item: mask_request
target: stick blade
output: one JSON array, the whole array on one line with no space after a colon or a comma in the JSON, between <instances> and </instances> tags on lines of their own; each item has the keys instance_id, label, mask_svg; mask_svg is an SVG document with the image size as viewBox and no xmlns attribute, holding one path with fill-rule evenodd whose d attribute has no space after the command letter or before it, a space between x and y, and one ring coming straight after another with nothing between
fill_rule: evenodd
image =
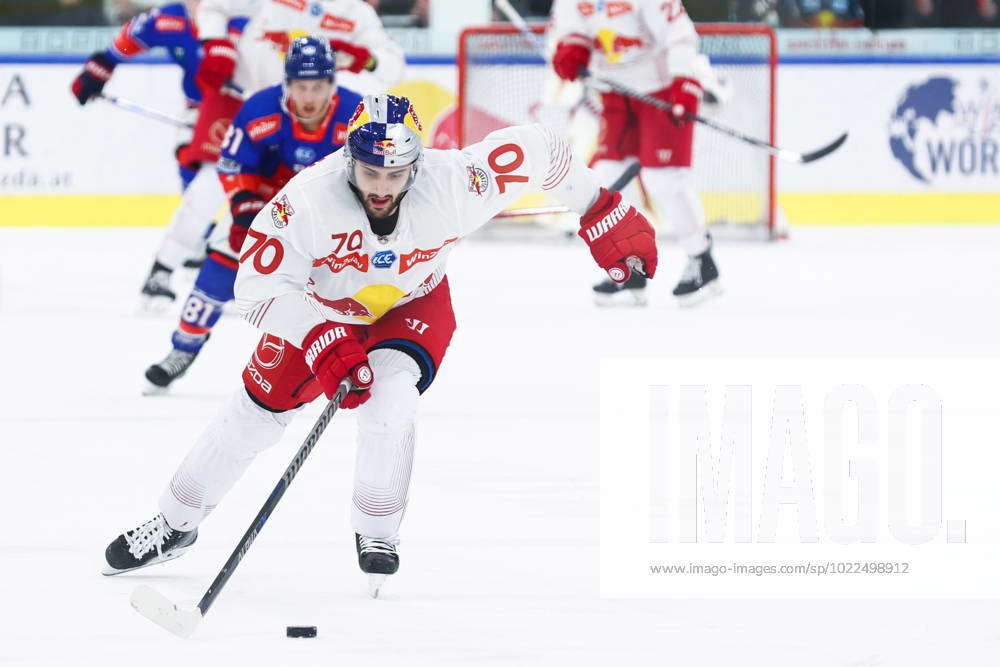
<instances>
[{"instance_id":1,"label":"stick blade","mask_svg":"<svg viewBox=\"0 0 1000 667\"><path fill-rule=\"evenodd\" d=\"M190 609L183 609L149 586L144 585L136 587L131 595L130 602L133 608L144 617L181 638L188 638L192 636L201 621L202 615L198 608Z\"/></svg>"},{"instance_id":2,"label":"stick blade","mask_svg":"<svg viewBox=\"0 0 1000 667\"><path fill-rule=\"evenodd\" d=\"M845 132L830 144L811 153L802 155L799 161L804 164L807 164L825 157L839 149L846 141L849 133Z\"/></svg>"}]
</instances>

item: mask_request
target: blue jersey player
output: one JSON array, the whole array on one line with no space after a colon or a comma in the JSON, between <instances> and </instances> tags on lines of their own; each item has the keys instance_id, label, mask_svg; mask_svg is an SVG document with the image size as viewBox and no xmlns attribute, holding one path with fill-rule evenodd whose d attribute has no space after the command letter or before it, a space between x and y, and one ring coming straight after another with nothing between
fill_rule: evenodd
<instances>
[{"instance_id":1,"label":"blue jersey player","mask_svg":"<svg viewBox=\"0 0 1000 667\"><path fill-rule=\"evenodd\" d=\"M144 308L155 310L176 299L169 285L171 273L178 265L204 257L204 236L214 214L220 207L223 197L214 173L219 141L211 125L216 118L226 116L226 109L231 109L225 123L239 106L241 99L216 94L207 103L197 76L204 54L194 17L201 0L186 0L152 8L134 17L124 25L109 47L91 55L71 86L72 93L82 106L100 95L117 65L153 48L162 48L183 71L182 86L190 120L199 119L194 125L194 132L180 137L175 151L183 191L181 203L174 212L141 290ZM248 19L240 17L229 21L227 28L233 39L241 33Z\"/></svg>"},{"instance_id":2,"label":"blue jersey player","mask_svg":"<svg viewBox=\"0 0 1000 667\"><path fill-rule=\"evenodd\" d=\"M157 47L165 48L168 56L183 70L182 87L189 108L196 108L202 99L202 93L194 78L202 58L202 50L193 16L201 0L187 0L183 2L170 3L150 9L134 17L125 24L110 46L91 55L71 86L72 92L82 106L101 94L116 66L144 52ZM229 29L231 34L238 35L247 22L246 17L230 20ZM181 164L181 175L185 187L194 175L194 171Z\"/></svg>"},{"instance_id":3,"label":"blue jersey player","mask_svg":"<svg viewBox=\"0 0 1000 667\"><path fill-rule=\"evenodd\" d=\"M160 393L185 372L197 356L221 314L225 303L233 299L233 289L241 248L253 219L272 197L296 173L340 148L346 141L348 124L361 98L358 94L334 85L335 57L326 40L301 36L291 44L285 63L285 83L262 90L249 98L238 112L223 142L217 169L230 203L232 222L226 237L214 238L193 290L184 304L179 324L172 336L172 350L163 360L149 367L144 375L150 384L148 393Z\"/></svg>"}]
</instances>

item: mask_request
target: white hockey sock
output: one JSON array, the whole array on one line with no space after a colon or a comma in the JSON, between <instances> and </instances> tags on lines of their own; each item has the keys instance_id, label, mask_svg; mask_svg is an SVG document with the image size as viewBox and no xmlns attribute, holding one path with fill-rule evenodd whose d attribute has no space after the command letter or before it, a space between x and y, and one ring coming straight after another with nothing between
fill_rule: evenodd
<instances>
[{"instance_id":1,"label":"white hockey sock","mask_svg":"<svg viewBox=\"0 0 1000 667\"><path fill-rule=\"evenodd\" d=\"M193 530L214 508L242 475L259 452L275 444L298 410L279 413L272 413L256 405L241 386L230 400L224 405L187 455L161 496L159 503L160 510L172 528L183 531Z\"/></svg>"},{"instance_id":2,"label":"white hockey sock","mask_svg":"<svg viewBox=\"0 0 1000 667\"><path fill-rule=\"evenodd\" d=\"M204 164L183 193L179 204L174 212L160 246L156 254L156 260L171 269L175 269L188 258L199 254L204 244L204 236L207 226L225 202L225 195L213 164Z\"/></svg>"},{"instance_id":3,"label":"white hockey sock","mask_svg":"<svg viewBox=\"0 0 1000 667\"><path fill-rule=\"evenodd\" d=\"M375 379L370 399L357 409L359 431L358 435L352 513L352 526L356 532L369 537L387 538L397 534L405 510L414 452L416 411L419 395L416 386L421 374L414 360L404 353L394 350L382 349L371 352L369 356Z\"/></svg>"},{"instance_id":4,"label":"white hockey sock","mask_svg":"<svg viewBox=\"0 0 1000 667\"><path fill-rule=\"evenodd\" d=\"M706 236L705 217L703 208L690 176L690 168L659 167L655 168L647 167L642 170L640 174L652 204L662 222L672 226L678 238L679 244L689 256L695 256L705 251L709 244Z\"/></svg>"}]
</instances>

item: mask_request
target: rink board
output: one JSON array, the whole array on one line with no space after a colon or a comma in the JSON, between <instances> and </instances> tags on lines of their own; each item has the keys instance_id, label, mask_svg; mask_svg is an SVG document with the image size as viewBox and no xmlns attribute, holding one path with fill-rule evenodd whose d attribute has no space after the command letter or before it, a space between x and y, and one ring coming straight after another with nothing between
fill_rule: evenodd
<instances>
[{"instance_id":1,"label":"rink board","mask_svg":"<svg viewBox=\"0 0 1000 667\"><path fill-rule=\"evenodd\" d=\"M797 150L810 150L848 129L851 139L834 155L808 166L780 164L778 175L779 204L791 224L942 223L996 223L1000 215L1000 126L993 123L993 100L1000 98L1000 59L952 59L884 61L797 59L779 65L778 143ZM80 65L72 62L33 62L28 58L0 60L0 194L4 202L1 226L158 226L168 221L180 187L172 152L182 137L175 129L99 102L80 108L67 90ZM410 96L422 117L427 145L448 146L453 134L456 73L453 64L411 62L406 80L393 90ZM183 113L176 67L155 60L118 67L108 90L177 116ZM708 210L727 205L728 193L701 193ZM947 83L928 87L936 79Z\"/></svg>"}]
</instances>

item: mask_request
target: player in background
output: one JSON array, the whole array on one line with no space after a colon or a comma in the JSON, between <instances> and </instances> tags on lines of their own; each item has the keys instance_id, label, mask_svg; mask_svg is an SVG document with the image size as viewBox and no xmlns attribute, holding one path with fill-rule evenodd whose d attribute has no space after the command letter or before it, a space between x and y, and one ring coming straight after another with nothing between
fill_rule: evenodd
<instances>
[{"instance_id":1,"label":"player in background","mask_svg":"<svg viewBox=\"0 0 1000 667\"><path fill-rule=\"evenodd\" d=\"M308 35L327 38L337 55L337 69L346 75L340 82L353 90L383 92L401 80L406 65L402 48L388 35L373 8L361 0L202 0L198 13L199 26L208 56L202 67L205 78L211 78L220 84L231 76L244 91L251 93L279 82L283 75L281 59L294 37ZM235 16L251 16L237 45L230 39L225 25Z\"/></svg>"},{"instance_id":2,"label":"player in background","mask_svg":"<svg viewBox=\"0 0 1000 667\"><path fill-rule=\"evenodd\" d=\"M557 76L570 82L579 79L583 68L598 76L661 99L673 106L673 115L614 92L601 93L601 125L597 149L591 163L603 182L611 182L637 159L643 170L639 174L652 204L662 220L672 223L689 260L673 293L682 304L691 305L719 291L718 271L712 256L712 239L706 230L704 212L691 176L694 123L683 118L687 114L697 112L703 94L699 74L710 70L707 59L698 53L698 35L680 0L637 0L628 3L568 0L555 0L551 13L549 34L555 45L552 64ZM645 277L635 274L623 286L608 280L593 287L598 304L646 304Z\"/></svg>"},{"instance_id":3,"label":"player in background","mask_svg":"<svg viewBox=\"0 0 1000 667\"><path fill-rule=\"evenodd\" d=\"M293 41L285 61L285 83L262 90L249 98L237 114L225 138L217 170L230 204L232 223L229 229L213 235L207 258L183 307L179 324L172 336L172 349L164 359L148 368L144 374L150 385L148 393L161 393L188 369L207 341L227 302L232 299L239 254L251 222L266 203L295 174L339 148L346 140L347 124L362 97L334 83L335 55L325 40L302 36Z\"/></svg>"},{"instance_id":4,"label":"player in background","mask_svg":"<svg viewBox=\"0 0 1000 667\"><path fill-rule=\"evenodd\" d=\"M349 379L353 388L340 407L357 409L358 432L352 519L360 568L369 575L374 596L385 577L399 568L398 533L407 501L419 398L437 376L456 325L445 264L458 240L473 232L527 192L547 191L581 216L579 233L596 261L616 281L625 282L634 268L653 278L658 260L653 229L637 209L600 185L599 176L573 154L566 140L539 124L501 129L463 150L422 149L419 136L420 125L409 99L389 96L366 96L351 122L347 145L340 151L294 177L254 219L236 278L236 300L245 318L264 333L244 372L241 386L199 438L160 497L160 514L118 537L106 548L107 574L116 574L175 558L195 542L198 526L242 475L257 453L275 444L300 408L323 394L333 398L342 380Z\"/></svg>"},{"instance_id":5,"label":"player in background","mask_svg":"<svg viewBox=\"0 0 1000 667\"><path fill-rule=\"evenodd\" d=\"M200 260L204 255L204 239L206 231L221 203L212 165L216 158L222 133L195 121L196 131L181 133L176 153L183 192L181 205L175 210L141 291L146 300L156 305L174 300L175 296L169 285L171 272L187 260ZM102 93L116 66L139 54L157 47L164 48L169 56L183 71L182 86L188 110L186 118L195 120L203 100L202 91L197 82L196 75L202 59L202 51L197 28L193 18L201 0L186 0L150 9L134 17L126 23L107 49L92 54L72 84L72 92L82 106ZM246 18L234 17L226 23L227 34L236 39L246 22ZM202 164L210 165L204 174L199 171Z\"/></svg>"}]
</instances>

